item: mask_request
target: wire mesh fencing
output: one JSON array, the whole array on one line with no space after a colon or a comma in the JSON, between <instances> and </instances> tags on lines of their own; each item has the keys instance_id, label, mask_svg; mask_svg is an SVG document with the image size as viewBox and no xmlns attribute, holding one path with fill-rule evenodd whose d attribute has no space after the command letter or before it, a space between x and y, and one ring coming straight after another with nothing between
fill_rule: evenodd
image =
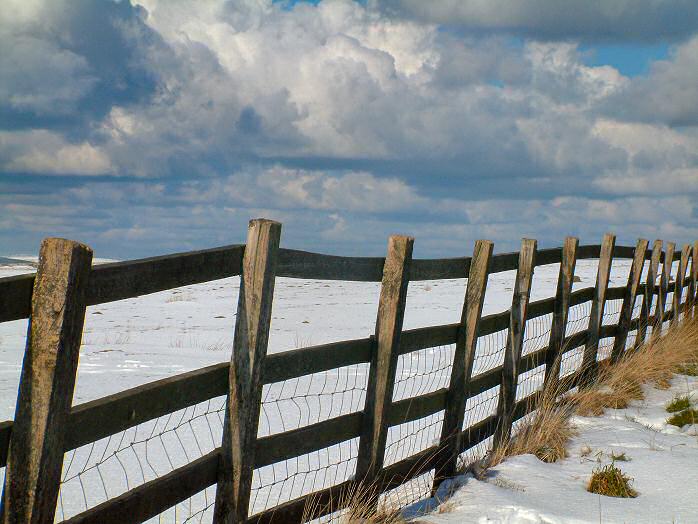
<instances>
[{"instance_id":1,"label":"wire mesh fencing","mask_svg":"<svg viewBox=\"0 0 698 524\"><path fill-rule=\"evenodd\" d=\"M368 364L357 364L265 385L263 391L259 431L261 437L299 428L343 415L360 411L364 408L368 375ZM352 478L355 472L358 453L358 438L354 438L329 447L259 468L254 471L249 514L256 514L294 499L341 483Z\"/></svg>"},{"instance_id":2,"label":"wire mesh fencing","mask_svg":"<svg viewBox=\"0 0 698 524\"><path fill-rule=\"evenodd\" d=\"M392 398L393 402L426 394L448 386L455 352L455 344L428 348L400 355L397 363L395 380Z\"/></svg>"},{"instance_id":3,"label":"wire mesh fencing","mask_svg":"<svg viewBox=\"0 0 698 524\"><path fill-rule=\"evenodd\" d=\"M205 455L220 446L225 411L225 397L221 396L143 423L69 452L65 453L56 517L60 521L71 517L147 482L162 476ZM215 501L215 488L210 488L171 508L162 516L150 521L182 522L195 520Z\"/></svg>"},{"instance_id":4,"label":"wire mesh fencing","mask_svg":"<svg viewBox=\"0 0 698 524\"><path fill-rule=\"evenodd\" d=\"M588 328L589 319L591 314L591 302L587 301L580 304L575 304L569 308L567 324L565 330L565 336L569 337L577 333L584 331Z\"/></svg>"},{"instance_id":5,"label":"wire mesh fencing","mask_svg":"<svg viewBox=\"0 0 698 524\"><path fill-rule=\"evenodd\" d=\"M225 397L218 397L134 427L66 453L56 520L69 518L199 458L221 446L225 412ZM263 386L258 437L272 436L363 410L366 400L369 367L368 363L349 366L290 379ZM254 515L275 508L284 503L354 479L359 449L359 436L328 447L254 469L249 514ZM456 344L421 349L398 356L392 402L407 402L449 386ZM419 419L396 424L388 428L384 464L390 466L439 444L445 412L442 410ZM533 367L518 376L516 402L524 401L542 389L546 370L542 351L549 347L553 312L527 320L524 327L522 357L541 352ZM216 491L214 485L153 518L149 522L211 522ZM507 328L477 338L473 366L473 380L503 365L509 333ZM379 503L386 508L402 508L419 503L431 495L435 471L426 471L405 483L382 494ZM467 398L462 429L466 437L496 415L501 387L497 385ZM566 338L588 329L591 301L570 307L565 331ZM566 377L580 369L584 348L583 343L575 347L564 347L560 359L560 377ZM462 452L457 459L460 471L485 455L492 445L492 438L487 438ZM618 324L623 299L606 300L602 320L604 326ZM606 336L599 343L598 360L608 359L614 339ZM632 318L639 319L643 302L642 294L633 303ZM338 522L341 511L321 518L320 522ZM626 347L632 347L637 335L637 329L629 331ZM514 422L513 434L531 415ZM656 296L651 310L656 311ZM667 309L673 304L668 296Z\"/></svg>"}]
</instances>

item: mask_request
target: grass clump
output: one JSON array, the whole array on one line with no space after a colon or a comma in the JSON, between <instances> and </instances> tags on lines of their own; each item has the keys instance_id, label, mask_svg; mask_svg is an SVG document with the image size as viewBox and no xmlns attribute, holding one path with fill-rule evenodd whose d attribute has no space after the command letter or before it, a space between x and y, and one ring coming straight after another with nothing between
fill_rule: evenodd
<instances>
[{"instance_id":1,"label":"grass clump","mask_svg":"<svg viewBox=\"0 0 698 524\"><path fill-rule=\"evenodd\" d=\"M407 524L399 508L384 502L379 504L380 486L376 483L356 483L349 488L337 493L336 497L324 503L315 498L310 498L306 503L301 522L307 522L316 520L335 511L341 512L338 519L332 521L341 524Z\"/></svg>"},{"instance_id":2,"label":"grass clump","mask_svg":"<svg viewBox=\"0 0 698 524\"><path fill-rule=\"evenodd\" d=\"M665 408L668 413L677 413L685 410L690 408L690 398L686 395L684 395L675 397L672 401L667 404Z\"/></svg>"},{"instance_id":3,"label":"grass clump","mask_svg":"<svg viewBox=\"0 0 698 524\"><path fill-rule=\"evenodd\" d=\"M536 404L531 418L521 427L516 435L502 446L494 450L489 457L489 467L498 464L507 457L525 454L533 454L540 460L548 463L552 463L567 457L567 443L576 433L576 429L569 423L570 411L565 408L565 403L559 399L559 393L564 388L559 384L544 389Z\"/></svg>"},{"instance_id":4,"label":"grass clump","mask_svg":"<svg viewBox=\"0 0 698 524\"><path fill-rule=\"evenodd\" d=\"M574 395L575 411L582 416L599 415L607 408L621 409L627 407L631 401L643 399L642 384L663 384L669 381L676 372L686 371L687 363L694 363L698 361L698 322L690 320L671 327L660 338L652 338L636 350L625 353L616 364L601 368L593 385L580 391Z\"/></svg>"},{"instance_id":5,"label":"grass clump","mask_svg":"<svg viewBox=\"0 0 698 524\"><path fill-rule=\"evenodd\" d=\"M687 363L680 366L677 371L679 374L691 376L698 376L698 363Z\"/></svg>"},{"instance_id":6,"label":"grass clump","mask_svg":"<svg viewBox=\"0 0 698 524\"><path fill-rule=\"evenodd\" d=\"M674 414L674 415L667 419L667 423L675 426L680 428L684 426L698 423L698 410L690 408Z\"/></svg>"},{"instance_id":7,"label":"grass clump","mask_svg":"<svg viewBox=\"0 0 698 524\"><path fill-rule=\"evenodd\" d=\"M635 498L639 494L630 486L632 479L626 475L612 463L605 466L596 468L593 472L587 488L589 492L606 496L622 498Z\"/></svg>"},{"instance_id":8,"label":"grass clump","mask_svg":"<svg viewBox=\"0 0 698 524\"><path fill-rule=\"evenodd\" d=\"M612 452L610 456L613 462L618 462L616 461L625 462L629 462L631 459L627 456L626 456L625 452L618 453Z\"/></svg>"}]
</instances>

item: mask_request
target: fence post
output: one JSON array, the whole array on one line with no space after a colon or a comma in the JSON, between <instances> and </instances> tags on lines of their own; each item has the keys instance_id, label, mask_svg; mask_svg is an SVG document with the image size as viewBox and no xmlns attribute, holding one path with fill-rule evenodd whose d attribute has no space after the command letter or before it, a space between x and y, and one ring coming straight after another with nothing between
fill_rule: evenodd
<instances>
[{"instance_id":1,"label":"fence post","mask_svg":"<svg viewBox=\"0 0 698 524\"><path fill-rule=\"evenodd\" d=\"M247 519L255 457L256 442L261 404L262 382L262 372L268 344L281 224L270 220L257 219L250 221L243 259L232 354L229 372L229 389L227 398L221 458L213 520L217 523L242 523Z\"/></svg>"},{"instance_id":2,"label":"fence post","mask_svg":"<svg viewBox=\"0 0 698 524\"><path fill-rule=\"evenodd\" d=\"M468 387L471 378L478 337L479 324L485 299L489 265L493 249L493 243L486 240L477 240L469 270L466 292L457 339L444 418L440 440L439 460L437 462L433 492L443 480L455 475L460 447L460 441L468 395Z\"/></svg>"},{"instance_id":3,"label":"fence post","mask_svg":"<svg viewBox=\"0 0 698 524\"><path fill-rule=\"evenodd\" d=\"M612 362L617 362L624 353L635 303L644 265L646 253L649 242L644 239L639 239L636 246L632 265L629 274L622 306L618 322L618 326L611 356Z\"/></svg>"},{"instance_id":4,"label":"fence post","mask_svg":"<svg viewBox=\"0 0 698 524\"><path fill-rule=\"evenodd\" d=\"M369 486L383 467L388 428L387 419L391 405L408 286L414 238L395 235L389 238L383 274L375 332L375 344L370 363L362 431L360 437L355 479Z\"/></svg>"},{"instance_id":5,"label":"fence post","mask_svg":"<svg viewBox=\"0 0 698 524\"><path fill-rule=\"evenodd\" d=\"M597 274L597 279L592 302L587 338L585 345L581 370L582 384L592 382L597 372L597 358L607 290L616 238L614 234L605 234L601 246Z\"/></svg>"},{"instance_id":6,"label":"fence post","mask_svg":"<svg viewBox=\"0 0 698 524\"><path fill-rule=\"evenodd\" d=\"M662 240L656 240L653 244L652 253L648 269L639 324L638 331L638 336L635 345L636 350L645 342L648 325L651 323L651 311L654 298L654 294L657 272L662 251Z\"/></svg>"},{"instance_id":7,"label":"fence post","mask_svg":"<svg viewBox=\"0 0 698 524\"><path fill-rule=\"evenodd\" d=\"M696 299L698 295L698 241L695 241L693 245L692 251L691 272L691 276L689 290L689 302L688 307L691 311L691 315L694 319L698 314L697 307L698 309L698 302Z\"/></svg>"},{"instance_id":8,"label":"fence post","mask_svg":"<svg viewBox=\"0 0 698 524\"><path fill-rule=\"evenodd\" d=\"M685 244L682 249L677 274L675 281L675 286L673 298L673 307L674 315L671 324L675 325L679 323L681 315L681 307L686 270L688 265L688 261L690 253L690 244Z\"/></svg>"},{"instance_id":9,"label":"fence post","mask_svg":"<svg viewBox=\"0 0 698 524\"><path fill-rule=\"evenodd\" d=\"M518 369L523 347L527 313L534 270L537 247L537 240L523 239L519 255L518 266L514 287L507 342L505 351L497 414L497 426L494 438L494 449L506 444L510 436L514 413L516 393L518 382Z\"/></svg>"},{"instance_id":10,"label":"fence post","mask_svg":"<svg viewBox=\"0 0 698 524\"><path fill-rule=\"evenodd\" d=\"M12 434L10 441L2 503L0 509L3 524L53 523L54 519L63 462L65 428L71 408L86 308L85 298L92 260L92 250L87 246L73 241L56 238L47 238L42 242L38 266L33 289L30 319Z\"/></svg>"},{"instance_id":11,"label":"fence post","mask_svg":"<svg viewBox=\"0 0 698 524\"><path fill-rule=\"evenodd\" d=\"M546 354L546 363L544 383L546 388L556 388L559 377L562 353L569 310L569 303L573 285L579 240L574 237L566 237L563 247L554 306L548 350Z\"/></svg>"},{"instance_id":12,"label":"fence post","mask_svg":"<svg viewBox=\"0 0 698 524\"><path fill-rule=\"evenodd\" d=\"M652 334L654 338L660 335L663 329L664 315L666 311L666 305L668 293L668 287L671 276L671 272L675 247L675 243L671 242L667 242L665 252L659 291L654 325Z\"/></svg>"}]
</instances>

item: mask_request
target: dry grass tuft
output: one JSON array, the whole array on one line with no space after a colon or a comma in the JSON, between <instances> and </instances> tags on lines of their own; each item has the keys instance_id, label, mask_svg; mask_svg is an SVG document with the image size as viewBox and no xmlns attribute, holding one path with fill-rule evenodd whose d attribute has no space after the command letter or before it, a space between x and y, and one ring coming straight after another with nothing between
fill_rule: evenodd
<instances>
[{"instance_id":1,"label":"dry grass tuft","mask_svg":"<svg viewBox=\"0 0 698 524\"><path fill-rule=\"evenodd\" d=\"M525 454L533 454L541 460L550 463L567 457L567 443L576 433L569 421L570 412L565 406L566 400L559 400L558 391L564 390L561 384L554 387L546 388L541 395L535 410L530 419L520 428L515 437L511 439L504 445L492 452L489 457L489 466L493 466L499 463L507 457Z\"/></svg>"},{"instance_id":2,"label":"dry grass tuft","mask_svg":"<svg viewBox=\"0 0 698 524\"><path fill-rule=\"evenodd\" d=\"M567 456L567 443L576 433L568 418L574 414L585 416L600 416L606 408L624 409L633 401L643 399L642 385L646 383L668 384L675 373L689 362L698 362L698 322L686 321L671 329L661 338L654 339L635 351L627 352L614 366L605 361L599 366L597 377L592 385L571 394L564 393L570 389L572 377L564 378L558 383L545 388L529 421L522 426L514 438L489 455L487 467L495 466L507 457L523 454L533 454L543 461L554 462Z\"/></svg>"},{"instance_id":3,"label":"dry grass tuft","mask_svg":"<svg viewBox=\"0 0 698 524\"><path fill-rule=\"evenodd\" d=\"M613 497L628 498L633 498L637 497L637 493L630 485L632 479L626 475L612 463L605 466L600 467L594 470L588 485L587 490L592 493Z\"/></svg>"},{"instance_id":4,"label":"dry grass tuft","mask_svg":"<svg viewBox=\"0 0 698 524\"><path fill-rule=\"evenodd\" d=\"M623 452L620 453L612 452L610 456L612 461L614 462L618 461L623 462L629 462L631 459Z\"/></svg>"},{"instance_id":5,"label":"dry grass tuft","mask_svg":"<svg viewBox=\"0 0 698 524\"><path fill-rule=\"evenodd\" d=\"M574 395L573 402L577 413L584 416L601 414L606 408L621 409L627 407L631 401L643 399L641 384L649 383L660 384L669 382L673 375L688 363L698 361L698 321L686 321L676 326L672 326L663 337L653 339L635 351L628 352L615 365L606 367L600 370L597 379L593 385L580 391Z\"/></svg>"},{"instance_id":6,"label":"dry grass tuft","mask_svg":"<svg viewBox=\"0 0 698 524\"><path fill-rule=\"evenodd\" d=\"M337 522L341 524L406 524L406 520L402 516L400 509L381 505L376 506L376 500L379 494L379 485L372 485L356 484L349 489L344 491L328 505L324 505L313 499L309 500L306 504L301 521L306 522L314 520L325 514L328 507L343 508Z\"/></svg>"},{"instance_id":7,"label":"dry grass tuft","mask_svg":"<svg viewBox=\"0 0 698 524\"><path fill-rule=\"evenodd\" d=\"M686 363L680 367L677 371L679 374L691 376L698 376L698 363Z\"/></svg>"}]
</instances>

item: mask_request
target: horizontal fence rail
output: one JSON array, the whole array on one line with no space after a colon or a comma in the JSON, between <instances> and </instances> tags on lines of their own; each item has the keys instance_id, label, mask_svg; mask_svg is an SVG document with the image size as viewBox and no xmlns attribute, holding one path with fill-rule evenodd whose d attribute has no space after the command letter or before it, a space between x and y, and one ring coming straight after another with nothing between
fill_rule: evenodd
<instances>
[{"instance_id":1,"label":"horizontal fence rail","mask_svg":"<svg viewBox=\"0 0 698 524\"><path fill-rule=\"evenodd\" d=\"M94 305L141 296L191 284L197 284L240 275L241 261L245 245L233 245L206 250L168 255L130 261L96 265L92 270L88 288L87 305ZM381 282L384 258L352 257L334 256L280 248L277 276L290 278L368 282ZM22 275L0 278L0 322L29 318L34 274ZM467 278L471 259L467 257L444 259L414 259L409 281L453 279ZM492 257L489 274L516 270L518 262L518 253L504 253ZM560 263L561 248L539 250L536 266ZM599 258L600 245L579 246L578 260ZM615 246L614 258L633 258L634 247L628 246ZM681 255L678 251L674 256L674 260L679 260Z\"/></svg>"},{"instance_id":2,"label":"horizontal fence rail","mask_svg":"<svg viewBox=\"0 0 698 524\"><path fill-rule=\"evenodd\" d=\"M675 280L669 267L662 270L663 281L637 282L629 299L627 286L604 287L597 331L592 338L587 326L563 335L558 349L545 341L517 358L515 369L520 388L528 375L555 359L554 350L570 354L584 350L603 360L599 342L640 331L644 323L657 329L681 315L691 315L695 302L696 276L694 256L698 249L675 250L667 245L667 257L681 262ZM232 360L169 377L70 408L60 441L62 451L68 452L221 396L231 397L231 376L240 366L235 353ZM84 299L85 305L99 304L240 275L245 263L245 245L233 245L214 249L94 266L89 276ZM221 442L216 449L64 520L70 523L141 522L157 516L220 482L227 444ZM396 369L376 356L377 337L370 337L319 345L264 356L259 371L259 388L362 365L394 378ZM361 408L255 439L247 474L365 437L367 411ZM387 283L386 258L332 256L280 248L274 257L275 277ZM246 516L248 510L233 509L246 522L300 522L306 518L309 501L315 508L313 519L336 512L348 503L343 495L357 486L361 478L350 478ZM397 488L443 466L445 461L468 460L443 455L455 451L444 439L376 469L371 480L381 494ZM431 418L449 408L449 383L429 391L388 401L381 414L383 436L390 430ZM399 331L390 359L420 358L422 351L456 345L463 326L462 322ZM0 323L30 317L35 275L0 278ZM471 270L471 257L407 261L409 281L467 279ZM457 430L457 454L463 454L490 440L496 433L501 418L493 411ZM467 398L469 402L499 387L506 373L504 364L494 362L483 370L478 368L466 377ZM515 328L509 310L475 319L476 342L490 342ZM556 296L526 304L523 330L556 313ZM8 465L12 447L24 444L12 440L14 421L0 422L0 467ZM519 252L490 256L487 275L518 270ZM540 387L515 400L507 416L515 422L534 410ZM569 311L592 304L599 291L598 286L570 291L567 302ZM561 263L562 248L536 250L534 267ZM598 259L602 252L601 245L586 245L576 248L575 260ZM656 302L668 307L637 312L636 298L657 297ZM604 311L604 305L622 301L626 322L604 322L621 311ZM636 247L613 246L612 259L634 259ZM665 250L653 257L653 250L638 251L639 259L664 264ZM579 369L563 371L571 389L582 379ZM588 321L588 312L581 317L567 320L567 327ZM216 505L216 519L225 518L225 507ZM389 379L388 392L398 390ZM389 451L382 441L381 456ZM659 274L650 267L649 275ZM241 501L250 500L243 492Z\"/></svg>"}]
</instances>

